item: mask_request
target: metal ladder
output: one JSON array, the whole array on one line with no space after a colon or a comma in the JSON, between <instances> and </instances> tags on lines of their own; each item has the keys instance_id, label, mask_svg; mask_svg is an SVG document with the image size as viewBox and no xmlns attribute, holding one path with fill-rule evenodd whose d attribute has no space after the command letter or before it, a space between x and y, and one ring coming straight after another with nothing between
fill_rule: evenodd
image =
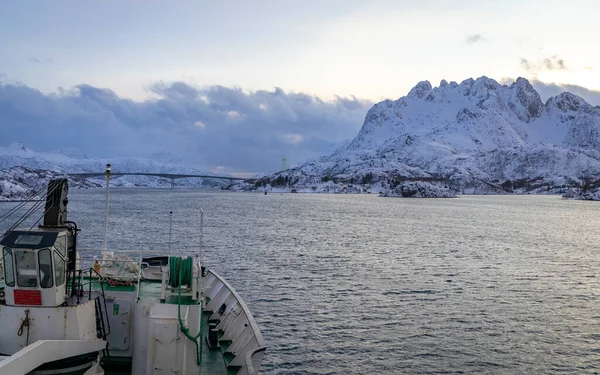
<instances>
[{"instance_id":1,"label":"metal ladder","mask_svg":"<svg viewBox=\"0 0 600 375\"><path fill-rule=\"evenodd\" d=\"M108 314L106 310L106 307L104 295L103 293L94 299L95 311L95 318L96 326L97 338L107 341L106 349L103 350L103 354L105 357L109 357L109 353L107 337L110 333L110 324L108 321ZM105 314L106 316L106 325L105 322ZM108 326L108 330L107 332L106 326ZM104 306L104 311L102 310Z\"/></svg>"}]
</instances>

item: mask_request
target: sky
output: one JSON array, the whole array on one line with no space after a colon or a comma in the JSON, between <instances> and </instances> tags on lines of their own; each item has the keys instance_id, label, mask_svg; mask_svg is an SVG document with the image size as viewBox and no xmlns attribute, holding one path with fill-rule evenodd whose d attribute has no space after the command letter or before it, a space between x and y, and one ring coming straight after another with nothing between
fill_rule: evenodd
<instances>
[{"instance_id":1,"label":"sky","mask_svg":"<svg viewBox=\"0 0 600 375\"><path fill-rule=\"evenodd\" d=\"M484 75L506 83L520 76L531 80L544 99L568 88L595 105L600 105L600 49L596 48L600 25L597 19L600 9L598 0L505 0L501 1L459 0L386 0L174 1L133 0L89 2L60 0L46 1L25 0L0 2L0 127L4 144L22 140L29 148L51 151L60 137L52 136L52 129L73 130L72 140L91 153L145 157L165 150L212 170L230 173L256 173L278 170L283 156L293 165L320 155L332 144L354 137L360 128L367 110L377 101L402 97L419 81L428 80L435 86L443 79L457 81Z\"/></svg>"}]
</instances>

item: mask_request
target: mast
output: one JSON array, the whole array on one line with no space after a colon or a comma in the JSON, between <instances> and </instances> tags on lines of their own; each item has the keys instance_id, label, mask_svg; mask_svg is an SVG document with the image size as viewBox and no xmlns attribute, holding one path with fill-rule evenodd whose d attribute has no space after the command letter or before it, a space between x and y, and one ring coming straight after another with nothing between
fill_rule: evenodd
<instances>
[{"instance_id":1,"label":"mast","mask_svg":"<svg viewBox=\"0 0 600 375\"><path fill-rule=\"evenodd\" d=\"M112 168L111 164L106 164L106 172L105 170L106 182L105 214L104 237L103 256L103 260L105 260L108 254L107 247L107 236L108 224L109 202L109 185Z\"/></svg>"}]
</instances>

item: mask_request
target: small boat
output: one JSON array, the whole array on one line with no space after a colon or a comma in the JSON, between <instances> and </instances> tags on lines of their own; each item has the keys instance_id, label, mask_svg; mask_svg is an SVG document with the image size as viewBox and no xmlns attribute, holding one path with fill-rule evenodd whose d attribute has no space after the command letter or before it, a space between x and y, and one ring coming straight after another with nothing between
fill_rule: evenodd
<instances>
[{"instance_id":1,"label":"small boat","mask_svg":"<svg viewBox=\"0 0 600 375\"><path fill-rule=\"evenodd\" d=\"M68 179L54 179L48 184L42 225L36 228L10 229L1 237L4 280L0 284L0 375L45 374L258 374L266 348L261 332L250 311L242 299L222 277L201 265L198 253L174 253L167 250L157 252L134 250L110 251L105 248L100 252L78 249L77 245L80 229L74 221L67 220ZM107 203L110 169L107 165ZM102 254L101 259L92 260L93 254Z\"/></svg>"}]
</instances>

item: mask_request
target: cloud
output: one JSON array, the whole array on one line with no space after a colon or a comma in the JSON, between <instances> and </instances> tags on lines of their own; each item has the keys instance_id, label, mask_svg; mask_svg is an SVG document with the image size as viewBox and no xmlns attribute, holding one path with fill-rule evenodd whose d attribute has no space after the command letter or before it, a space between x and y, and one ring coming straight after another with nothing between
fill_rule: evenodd
<instances>
[{"instance_id":1,"label":"cloud","mask_svg":"<svg viewBox=\"0 0 600 375\"><path fill-rule=\"evenodd\" d=\"M564 60L555 56L551 58L545 58L544 61L544 65L547 70L564 70L566 69L565 65Z\"/></svg>"},{"instance_id":2,"label":"cloud","mask_svg":"<svg viewBox=\"0 0 600 375\"><path fill-rule=\"evenodd\" d=\"M525 58L520 58L520 64L522 68L529 72L534 73L538 73L545 70L549 71L558 70L566 70L567 68L564 59L561 58L555 55L551 56L545 57L537 61L532 61Z\"/></svg>"},{"instance_id":3,"label":"cloud","mask_svg":"<svg viewBox=\"0 0 600 375\"><path fill-rule=\"evenodd\" d=\"M600 105L600 91L592 90L576 85L565 84L547 83L536 80L532 80L531 83L544 101L551 97L558 95L563 92L569 92L581 97L590 104L596 106Z\"/></svg>"},{"instance_id":4,"label":"cloud","mask_svg":"<svg viewBox=\"0 0 600 375\"><path fill-rule=\"evenodd\" d=\"M54 62L52 58L48 57L40 57L30 56L29 58L28 56L28 61L35 64L44 65L50 65Z\"/></svg>"},{"instance_id":5,"label":"cloud","mask_svg":"<svg viewBox=\"0 0 600 375\"><path fill-rule=\"evenodd\" d=\"M590 104L596 106L600 105L600 90L592 90L581 86L569 84L548 83L535 79L529 79L530 83L538 93L544 102L550 98L558 95L564 92L569 92L581 97ZM517 80L513 78L506 77L499 80L499 82L505 85L510 85Z\"/></svg>"},{"instance_id":6,"label":"cloud","mask_svg":"<svg viewBox=\"0 0 600 375\"><path fill-rule=\"evenodd\" d=\"M530 71L533 69L533 64L528 60L524 58L521 58L520 60L520 64L525 70Z\"/></svg>"},{"instance_id":7,"label":"cloud","mask_svg":"<svg viewBox=\"0 0 600 375\"><path fill-rule=\"evenodd\" d=\"M301 143L304 139L302 135L294 133L286 133L288 134L284 134L284 139L285 139L290 143L295 145Z\"/></svg>"},{"instance_id":8,"label":"cloud","mask_svg":"<svg viewBox=\"0 0 600 375\"><path fill-rule=\"evenodd\" d=\"M195 162L198 167L213 169L218 166L231 172L265 172L279 169L282 157L286 157L290 165L297 164L318 156L332 143L352 138L356 135L372 102L358 99L337 97L330 102L309 94L288 92L280 89L247 92L239 88L216 86L198 88L182 82L158 82L149 87L155 98L140 102L122 98L110 90L83 84L54 94L46 94L19 83L0 81L0 132L3 136L1 144L7 145L21 139L26 146L37 151L51 151L67 147L76 148L90 155L112 157L119 156L146 157L162 151L167 151L182 159Z\"/></svg>"},{"instance_id":9,"label":"cloud","mask_svg":"<svg viewBox=\"0 0 600 375\"><path fill-rule=\"evenodd\" d=\"M473 44L486 41L486 40L481 34L477 33L478 34L474 34L467 36L466 40L467 44Z\"/></svg>"}]
</instances>

